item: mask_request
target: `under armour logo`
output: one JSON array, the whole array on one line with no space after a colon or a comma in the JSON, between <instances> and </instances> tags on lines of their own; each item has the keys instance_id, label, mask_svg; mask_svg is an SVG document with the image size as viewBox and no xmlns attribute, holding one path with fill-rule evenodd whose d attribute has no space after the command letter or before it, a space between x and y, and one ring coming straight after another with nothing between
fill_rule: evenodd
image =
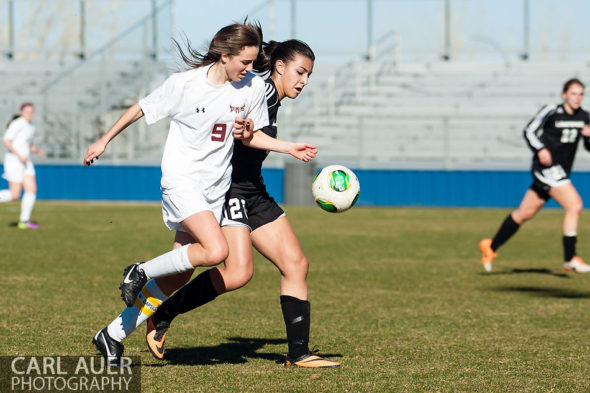
<instances>
[{"instance_id":1,"label":"under armour logo","mask_svg":"<svg viewBox=\"0 0 590 393\"><path fill-rule=\"evenodd\" d=\"M195 109L196 113L205 113L205 107L198 107Z\"/></svg>"}]
</instances>

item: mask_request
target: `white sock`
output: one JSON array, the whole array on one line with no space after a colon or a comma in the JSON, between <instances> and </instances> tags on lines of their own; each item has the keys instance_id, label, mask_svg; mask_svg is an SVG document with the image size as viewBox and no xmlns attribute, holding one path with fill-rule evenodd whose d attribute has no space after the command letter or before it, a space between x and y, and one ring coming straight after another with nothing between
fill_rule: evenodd
<instances>
[{"instance_id":1,"label":"white sock","mask_svg":"<svg viewBox=\"0 0 590 393\"><path fill-rule=\"evenodd\" d=\"M143 270L148 279L182 272L194 269L188 258L188 245L185 245L180 248L170 251L151 260L141 264L139 268Z\"/></svg>"},{"instance_id":2,"label":"white sock","mask_svg":"<svg viewBox=\"0 0 590 393\"><path fill-rule=\"evenodd\" d=\"M10 190L6 189L7 190L0 190L0 203L3 202L8 202L12 200L12 198Z\"/></svg>"},{"instance_id":3,"label":"white sock","mask_svg":"<svg viewBox=\"0 0 590 393\"><path fill-rule=\"evenodd\" d=\"M108 325L107 330L110 337L119 342L128 336L145 321L154 314L158 307L168 298L157 285L155 280L150 280L144 287L137 297L135 305L131 307L127 307L123 312Z\"/></svg>"},{"instance_id":4,"label":"white sock","mask_svg":"<svg viewBox=\"0 0 590 393\"><path fill-rule=\"evenodd\" d=\"M33 207L35 203L36 197L36 193L25 192L23 195L21 205L21 213L19 221L24 222L29 221Z\"/></svg>"}]
</instances>

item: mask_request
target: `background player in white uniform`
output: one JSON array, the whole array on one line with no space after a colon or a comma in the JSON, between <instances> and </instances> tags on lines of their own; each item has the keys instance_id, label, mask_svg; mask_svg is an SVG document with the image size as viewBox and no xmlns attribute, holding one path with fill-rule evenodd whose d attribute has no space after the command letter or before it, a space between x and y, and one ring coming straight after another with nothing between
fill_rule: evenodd
<instances>
[{"instance_id":1,"label":"background player in white uniform","mask_svg":"<svg viewBox=\"0 0 590 393\"><path fill-rule=\"evenodd\" d=\"M190 70L174 74L152 93L129 108L103 137L89 147L83 162L88 166L103 153L109 141L135 121L145 115L147 123L151 124L165 117L172 118L162 160L162 210L165 223L169 229L177 231L177 238L184 232L190 235L191 241L174 250L146 262L129 265L124 272L125 277L121 285L121 295L127 306L132 309L143 301L157 304L167 298L155 285L147 286L139 298L144 285L149 279L190 270L197 266L215 266L228 256L228 245L219 226L225 194L229 188L231 177L231 160L234 138L248 138L252 146L291 154L305 162L315 157L316 147L303 143L292 143L279 141L259 132L252 133L251 127L244 127L244 119L251 118L257 130L268 124L263 80L251 73L262 42L260 27L249 24L235 24L222 28L214 37L205 56L188 49L195 59L189 59L181 53ZM109 334L121 333L128 324L141 323L141 316L127 319L124 311L120 321L116 320L93 336L93 343L108 361L117 363L123 351L122 344Z\"/></svg>"},{"instance_id":2,"label":"background player in white uniform","mask_svg":"<svg viewBox=\"0 0 590 393\"><path fill-rule=\"evenodd\" d=\"M311 368L338 367L339 363L319 356L309 350L310 318L307 284L308 261L294 232L284 212L267 192L261 174L261 169L268 152L250 148L236 142L234 146L232 184L227 195L222 225L230 250L223 267L217 267L203 272L168 299L148 321L146 341L151 353L158 359L163 359L166 333L173 319L181 313L185 313L211 301L220 294L238 289L247 284L254 274L252 245L278 268L281 275L280 302L286 329L288 345L288 353L285 364ZM286 97L296 98L307 84L313 69L315 57L312 50L305 43L295 40L289 40L280 43L271 41L263 51L270 57L271 75L266 81L266 97L271 125L260 130L273 137L277 135L276 119L281 100ZM165 288L166 277L155 280L161 288ZM189 274L182 274L187 280Z\"/></svg>"},{"instance_id":3,"label":"background player in white uniform","mask_svg":"<svg viewBox=\"0 0 590 393\"><path fill-rule=\"evenodd\" d=\"M482 255L482 263L486 271L490 271L498 248L517 232L521 224L533 218L551 197L564 208L565 212L562 228L564 257L564 270L580 273L590 272L590 267L576 253L577 232L579 217L583 207L582 200L575 187L569 179L579 141L583 136L585 149L590 151L590 139L589 114L580 107L584 94L584 85L579 79L570 79L564 85L562 91L563 104L557 105L547 105L541 109L524 130L524 136L534 155L531 170L534 182L524 196L519 207L508 215L493 238L482 239L479 244Z\"/></svg>"},{"instance_id":4,"label":"background player in white uniform","mask_svg":"<svg viewBox=\"0 0 590 393\"><path fill-rule=\"evenodd\" d=\"M23 103L20 108L20 115L15 117L9 124L3 139L7 150L4 160L4 172L3 176L8 182L9 186L9 190L0 190L0 202L4 202L15 201L19 199L22 190L24 187L24 192L21 204L21 210L18 224L16 225L21 229L38 229L38 224L29 220L35 203L37 189L35 169L30 157L31 152L42 155L44 150L38 148L31 142L34 135L35 129L31 122L34 115L34 106L30 103Z\"/></svg>"}]
</instances>

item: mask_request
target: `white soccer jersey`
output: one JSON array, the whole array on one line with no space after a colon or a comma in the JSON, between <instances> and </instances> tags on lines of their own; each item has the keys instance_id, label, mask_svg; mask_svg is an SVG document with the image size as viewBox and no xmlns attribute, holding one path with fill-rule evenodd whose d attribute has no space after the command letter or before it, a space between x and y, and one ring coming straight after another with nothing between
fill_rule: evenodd
<instances>
[{"instance_id":1,"label":"white soccer jersey","mask_svg":"<svg viewBox=\"0 0 590 393\"><path fill-rule=\"evenodd\" d=\"M209 66L173 74L161 86L139 101L148 125L166 117L172 118L161 164L162 172L161 184L163 191L186 186L197 186L211 202L224 197L231 180L231 159L234 141L232 127L235 117L252 118L257 130L269 124L264 91L264 81L250 72L241 82L232 82L219 86L213 85L206 79Z\"/></svg>"},{"instance_id":2,"label":"white soccer jersey","mask_svg":"<svg viewBox=\"0 0 590 393\"><path fill-rule=\"evenodd\" d=\"M4 136L3 140L11 140L14 148L22 157L30 157L30 147L35 130L34 126L22 117L20 117L11 122ZM7 155L15 155L11 152L7 151Z\"/></svg>"}]
</instances>

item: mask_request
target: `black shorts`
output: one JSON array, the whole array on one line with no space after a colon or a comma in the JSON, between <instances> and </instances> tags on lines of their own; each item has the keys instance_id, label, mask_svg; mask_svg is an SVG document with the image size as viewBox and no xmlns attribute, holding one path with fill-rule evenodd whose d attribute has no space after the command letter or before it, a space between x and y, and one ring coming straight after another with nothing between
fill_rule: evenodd
<instances>
[{"instance_id":1,"label":"black shorts","mask_svg":"<svg viewBox=\"0 0 590 393\"><path fill-rule=\"evenodd\" d=\"M549 192L552 187L558 187L570 183L569 174L568 172L564 171L561 165L555 165L548 168L536 169L538 170L533 169L532 173L533 179L533 183L530 188L532 190L544 201L548 201L550 198Z\"/></svg>"},{"instance_id":2,"label":"black shorts","mask_svg":"<svg viewBox=\"0 0 590 393\"><path fill-rule=\"evenodd\" d=\"M285 213L272 197L267 192L263 184L261 188L254 190L246 190L237 188L232 184L226 196L224 207L222 222L221 226L246 226L252 231L264 225L274 221Z\"/></svg>"},{"instance_id":3,"label":"black shorts","mask_svg":"<svg viewBox=\"0 0 590 393\"><path fill-rule=\"evenodd\" d=\"M549 192L550 188L552 187L542 182L536 178L535 177L530 189L533 191L542 199L547 202L550 198Z\"/></svg>"}]
</instances>

